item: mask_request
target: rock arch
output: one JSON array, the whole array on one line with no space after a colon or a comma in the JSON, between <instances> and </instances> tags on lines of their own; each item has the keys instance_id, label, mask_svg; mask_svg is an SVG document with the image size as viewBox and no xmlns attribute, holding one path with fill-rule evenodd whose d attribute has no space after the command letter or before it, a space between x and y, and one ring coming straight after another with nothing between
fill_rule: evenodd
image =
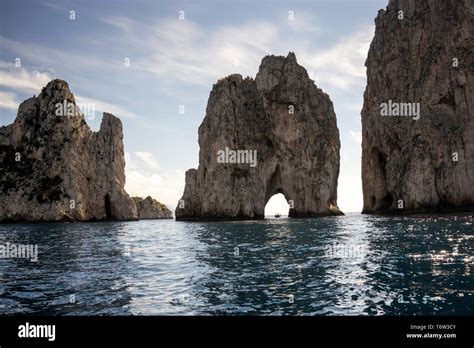
<instances>
[{"instance_id":1,"label":"rock arch","mask_svg":"<svg viewBox=\"0 0 474 348\"><path fill-rule=\"evenodd\" d=\"M281 171L278 165L277 165L275 170L273 174L271 175L269 180L266 186L265 199L264 205L266 205L272 196L276 194L281 193L287 198L288 192L284 192L287 190L284 190L284 186L281 179Z\"/></svg>"},{"instance_id":2,"label":"rock arch","mask_svg":"<svg viewBox=\"0 0 474 348\"><path fill-rule=\"evenodd\" d=\"M198 169L191 169L186 172L186 181L184 193L176 209L176 220L258 219L264 217L264 208L270 197L279 191L295 204L289 213L293 217L335 215L342 214L337 206L337 183L339 171L339 154L340 144L336 118L329 96L316 87L304 68L299 65L293 52L286 57L278 56L268 56L263 59L255 79L232 75L218 81L213 87L209 99L205 117L199 128L199 141L200 149ZM253 154L256 160L251 162Z\"/></svg>"}]
</instances>

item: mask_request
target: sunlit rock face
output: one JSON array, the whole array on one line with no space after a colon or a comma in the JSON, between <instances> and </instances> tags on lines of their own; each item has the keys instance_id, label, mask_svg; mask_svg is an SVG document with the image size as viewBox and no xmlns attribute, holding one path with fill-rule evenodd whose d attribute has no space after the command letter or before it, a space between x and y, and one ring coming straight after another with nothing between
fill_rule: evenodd
<instances>
[{"instance_id":1,"label":"sunlit rock face","mask_svg":"<svg viewBox=\"0 0 474 348\"><path fill-rule=\"evenodd\" d=\"M99 132L91 131L77 105L67 83L61 80L53 80L44 87L40 95L26 100L20 105L17 116L13 124L0 128L0 221L75 221L112 219L125 220L137 219L137 212L135 203L124 190L125 178L124 169L125 165L123 143L122 123L119 119L109 113L104 113Z\"/></svg>"},{"instance_id":2,"label":"sunlit rock face","mask_svg":"<svg viewBox=\"0 0 474 348\"><path fill-rule=\"evenodd\" d=\"M186 182L183 197L178 203L175 213L177 220L257 219L264 217L264 208L269 199L276 193L284 194L290 206L289 216L294 217L333 215L342 214L337 206L337 183L339 171L339 157L340 143L335 113L329 96L316 87L304 68L298 64L294 54L290 53L287 57L277 56L268 56L263 59L255 79L234 75L221 79L214 85L209 98L205 117L199 128L199 168L186 171Z\"/></svg>"},{"instance_id":3,"label":"sunlit rock face","mask_svg":"<svg viewBox=\"0 0 474 348\"><path fill-rule=\"evenodd\" d=\"M362 172L364 203L363 213L395 213L474 209L474 2L470 0L433 1L391 0L386 10L380 10L375 21L376 27L375 36L371 44L367 60L367 85L362 113L363 140L362 145ZM381 116L388 113L393 116Z\"/></svg>"}]
</instances>

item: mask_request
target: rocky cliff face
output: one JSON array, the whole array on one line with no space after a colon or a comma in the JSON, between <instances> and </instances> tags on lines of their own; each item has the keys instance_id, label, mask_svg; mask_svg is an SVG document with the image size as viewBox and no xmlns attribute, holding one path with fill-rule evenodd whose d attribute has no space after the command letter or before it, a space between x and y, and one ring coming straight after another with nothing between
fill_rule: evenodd
<instances>
[{"instance_id":1,"label":"rocky cliff face","mask_svg":"<svg viewBox=\"0 0 474 348\"><path fill-rule=\"evenodd\" d=\"M332 103L327 95L317 88L303 67L297 64L295 54L291 53L286 57L267 56L262 60L259 71L255 79L232 75L220 80L213 86L208 103L205 117L199 129L199 168L187 170L184 194L175 211L177 220L251 219L264 217L264 206L275 193L283 193L290 206L289 216L293 217L316 216L342 214L337 206L337 183L339 171L339 135Z\"/></svg>"},{"instance_id":2,"label":"rocky cliff face","mask_svg":"<svg viewBox=\"0 0 474 348\"><path fill-rule=\"evenodd\" d=\"M53 80L44 88L39 96L28 99L20 105L16 119L12 125L0 128L0 221L44 221L117 219L122 220L137 219L137 213L135 203L124 190L125 178L124 170L125 162L124 157L122 125L119 119L110 114L104 113L99 133L91 131L75 103L74 97L65 81ZM58 104L68 105L68 111L75 111L73 116L58 116Z\"/></svg>"},{"instance_id":3,"label":"rocky cliff face","mask_svg":"<svg viewBox=\"0 0 474 348\"><path fill-rule=\"evenodd\" d=\"M171 211L163 204L149 196L144 199L137 197L132 197L137 207L138 219L172 219L173 215Z\"/></svg>"},{"instance_id":4,"label":"rocky cliff face","mask_svg":"<svg viewBox=\"0 0 474 348\"><path fill-rule=\"evenodd\" d=\"M391 0L386 10L380 10L376 20L376 30L367 59L367 85L362 113L363 142L362 171L364 202L363 213L395 213L474 209L474 17L474 2L470 0L435 0L429 1L407 0ZM420 112L416 116L417 106Z\"/></svg>"}]
</instances>

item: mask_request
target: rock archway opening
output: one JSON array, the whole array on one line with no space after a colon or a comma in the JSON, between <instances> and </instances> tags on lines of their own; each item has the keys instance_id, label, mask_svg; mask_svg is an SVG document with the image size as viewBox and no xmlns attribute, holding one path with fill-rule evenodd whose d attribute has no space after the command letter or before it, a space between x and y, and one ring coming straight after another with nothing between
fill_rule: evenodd
<instances>
[{"instance_id":1,"label":"rock archway opening","mask_svg":"<svg viewBox=\"0 0 474 348\"><path fill-rule=\"evenodd\" d=\"M266 218L271 218L280 216L282 217L286 217L289 215L289 211L290 207L285 197L282 193L277 193L270 198L265 206L264 214Z\"/></svg>"}]
</instances>

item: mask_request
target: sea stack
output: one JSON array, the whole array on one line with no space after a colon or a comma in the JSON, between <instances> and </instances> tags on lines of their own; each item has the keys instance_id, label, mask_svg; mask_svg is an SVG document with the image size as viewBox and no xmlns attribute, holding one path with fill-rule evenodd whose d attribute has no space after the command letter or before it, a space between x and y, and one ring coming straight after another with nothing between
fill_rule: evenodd
<instances>
[{"instance_id":1,"label":"sea stack","mask_svg":"<svg viewBox=\"0 0 474 348\"><path fill-rule=\"evenodd\" d=\"M0 222L36 221L76 221L113 219L122 220L137 220L137 211L135 203L124 190L125 178L124 168L125 164L123 143L122 123L118 118L105 112L98 132L91 131L77 105L67 83L61 80L53 80L44 87L38 97L33 97L23 102L19 107L17 116L13 124L0 128Z\"/></svg>"},{"instance_id":2,"label":"sea stack","mask_svg":"<svg viewBox=\"0 0 474 348\"><path fill-rule=\"evenodd\" d=\"M375 36L371 44L366 63L367 71L367 85L362 113L362 175L364 200L363 213L378 213L382 214L474 210L474 2L470 0L439 0L427 1L405 0L391 0L386 10L380 10L375 21L376 27Z\"/></svg>"},{"instance_id":3,"label":"sea stack","mask_svg":"<svg viewBox=\"0 0 474 348\"><path fill-rule=\"evenodd\" d=\"M171 211L165 205L154 199L150 196L148 196L144 199L140 197L132 197L137 207L137 212L139 220L146 219L172 219L173 215Z\"/></svg>"},{"instance_id":4,"label":"sea stack","mask_svg":"<svg viewBox=\"0 0 474 348\"><path fill-rule=\"evenodd\" d=\"M339 172L339 161L340 139L332 103L328 95L316 86L303 67L298 64L294 53L289 53L287 57L279 56L264 56L255 79L232 75L218 81L213 87L209 98L205 117L199 128L199 168L187 170L184 193L175 210L176 220L231 220L264 218L264 208L269 199L276 193L283 193L290 206L289 217L311 217L342 214L337 205L337 184Z\"/></svg>"}]
</instances>

